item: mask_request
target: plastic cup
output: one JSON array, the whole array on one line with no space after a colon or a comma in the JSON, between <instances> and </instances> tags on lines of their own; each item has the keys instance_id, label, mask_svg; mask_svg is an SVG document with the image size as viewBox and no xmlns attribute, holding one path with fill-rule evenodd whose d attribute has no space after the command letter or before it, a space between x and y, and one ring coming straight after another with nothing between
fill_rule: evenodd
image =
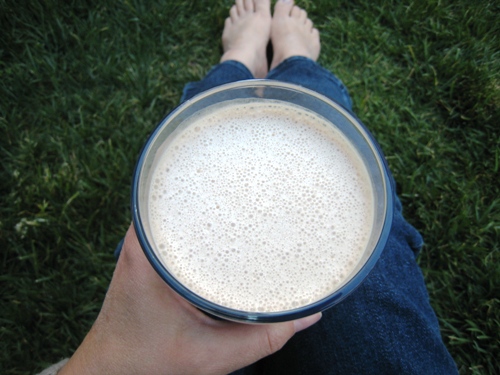
<instances>
[{"instance_id":1,"label":"plastic cup","mask_svg":"<svg viewBox=\"0 0 500 375\"><path fill-rule=\"evenodd\" d=\"M392 222L394 193L386 162L374 138L359 120L343 107L320 94L296 85L270 80L247 80L223 85L204 92L179 106L163 119L150 136L141 153L134 173L132 189L132 211L134 224L142 249L155 270L170 287L193 305L207 313L224 319L247 323L268 323L292 320L307 316L326 309L340 302L361 284L375 265L387 241ZM204 108L224 102L243 99L263 101L269 100L288 102L305 108L318 114L328 121L347 138L360 155L369 174L374 194L374 222L369 241L361 260L343 283L324 298L299 308L276 312L254 312L238 310L219 305L194 293L176 278L163 263L152 238L149 220L148 207L151 178L161 147L169 138L177 127Z\"/></svg>"}]
</instances>

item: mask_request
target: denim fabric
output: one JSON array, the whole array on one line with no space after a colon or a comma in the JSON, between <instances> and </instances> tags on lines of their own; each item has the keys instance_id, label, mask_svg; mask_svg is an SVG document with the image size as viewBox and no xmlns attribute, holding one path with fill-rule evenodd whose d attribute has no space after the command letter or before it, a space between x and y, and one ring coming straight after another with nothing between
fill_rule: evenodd
<instances>
[{"instance_id":1,"label":"denim fabric","mask_svg":"<svg viewBox=\"0 0 500 375\"><path fill-rule=\"evenodd\" d=\"M287 59L274 69L270 71L266 79L282 81L297 84L320 93L330 98L343 106L350 111L352 111L352 101L344 84L334 75L316 63L309 59L297 56ZM241 63L234 61L227 61L212 68L203 80L189 83L184 87L181 103L191 98L195 95L199 93L220 85L231 82L252 79L254 78L250 71Z\"/></svg>"},{"instance_id":2,"label":"denim fabric","mask_svg":"<svg viewBox=\"0 0 500 375\"><path fill-rule=\"evenodd\" d=\"M323 313L323 318L316 325L296 335L277 353L235 373L239 375L262 374L458 374L457 369L442 341L437 320L429 302L423 278L415 259L422 243L420 235L403 218L399 201L397 200L393 225L387 245L375 267L361 286L342 302Z\"/></svg>"},{"instance_id":3,"label":"denim fabric","mask_svg":"<svg viewBox=\"0 0 500 375\"><path fill-rule=\"evenodd\" d=\"M441 338L437 319L431 307L422 274L416 262L416 257L423 244L422 236L403 218L401 203L396 197L393 224L387 245L375 267L360 287L342 302L324 312L320 322L308 329L297 334L278 352L234 373L239 375L258 374L320 374L458 374L457 369ZM311 60L301 57L291 57L270 72L267 78L298 84L323 94L352 111L352 101L343 83L335 76ZM186 85L182 98L183 102L203 91L225 83L254 78L245 66L235 61L227 61L214 67L203 80Z\"/></svg>"},{"instance_id":4,"label":"denim fabric","mask_svg":"<svg viewBox=\"0 0 500 375\"><path fill-rule=\"evenodd\" d=\"M181 103L191 98L197 94L220 85L237 81L252 79L254 78L251 72L242 64L236 61L226 61L224 63L214 66L201 81L190 82L185 85L181 99Z\"/></svg>"}]
</instances>

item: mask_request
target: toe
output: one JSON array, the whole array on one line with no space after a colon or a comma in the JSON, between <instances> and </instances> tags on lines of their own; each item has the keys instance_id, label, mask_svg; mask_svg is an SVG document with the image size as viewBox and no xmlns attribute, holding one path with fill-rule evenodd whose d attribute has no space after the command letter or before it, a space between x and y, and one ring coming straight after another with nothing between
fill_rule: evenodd
<instances>
[{"instance_id":1,"label":"toe","mask_svg":"<svg viewBox=\"0 0 500 375\"><path fill-rule=\"evenodd\" d=\"M236 0L235 4L237 9L238 15L240 17L244 15L245 11L245 9L244 0Z\"/></svg>"},{"instance_id":2,"label":"toe","mask_svg":"<svg viewBox=\"0 0 500 375\"><path fill-rule=\"evenodd\" d=\"M254 0L254 8L256 12L270 14L270 0Z\"/></svg>"},{"instance_id":3,"label":"toe","mask_svg":"<svg viewBox=\"0 0 500 375\"><path fill-rule=\"evenodd\" d=\"M276 3L274 12L274 16L277 17L285 17L290 15L293 8L294 4L292 0L278 0Z\"/></svg>"},{"instance_id":4,"label":"toe","mask_svg":"<svg viewBox=\"0 0 500 375\"><path fill-rule=\"evenodd\" d=\"M230 10L229 15L230 13L230 19L234 22L239 17L237 7L236 5L233 5Z\"/></svg>"},{"instance_id":5,"label":"toe","mask_svg":"<svg viewBox=\"0 0 500 375\"><path fill-rule=\"evenodd\" d=\"M299 17L300 21L305 24L308 19L307 16L307 12L303 9L301 9Z\"/></svg>"},{"instance_id":6,"label":"toe","mask_svg":"<svg viewBox=\"0 0 500 375\"><path fill-rule=\"evenodd\" d=\"M254 1L252 0L244 0L244 6L246 11L249 12L254 12Z\"/></svg>"},{"instance_id":7,"label":"toe","mask_svg":"<svg viewBox=\"0 0 500 375\"><path fill-rule=\"evenodd\" d=\"M308 30L312 30L313 28L313 22L309 19L307 19L305 23L307 31Z\"/></svg>"},{"instance_id":8,"label":"toe","mask_svg":"<svg viewBox=\"0 0 500 375\"><path fill-rule=\"evenodd\" d=\"M290 14L292 18L300 19L301 13L302 10L297 6L293 6L293 7Z\"/></svg>"}]
</instances>

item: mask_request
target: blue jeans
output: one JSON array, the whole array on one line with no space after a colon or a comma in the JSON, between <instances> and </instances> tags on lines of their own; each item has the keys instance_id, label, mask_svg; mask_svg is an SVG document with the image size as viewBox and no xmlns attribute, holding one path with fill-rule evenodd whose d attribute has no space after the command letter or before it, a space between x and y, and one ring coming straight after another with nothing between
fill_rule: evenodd
<instances>
[{"instance_id":1,"label":"blue jeans","mask_svg":"<svg viewBox=\"0 0 500 375\"><path fill-rule=\"evenodd\" d=\"M278 352L234 373L239 375L258 374L320 374L458 374L456 366L442 340L437 319L431 306L422 274L416 262L416 258L423 243L422 236L403 218L401 202L396 198L393 224L387 244L375 267L359 288L339 304L323 312L323 318L310 328L297 334ZM286 60L268 74L267 78L298 84L318 92L332 99L352 112L352 101L343 83L331 73L311 60L301 57L293 57ZM214 67L203 80L186 84L181 101L185 101L199 93L225 83L254 78L249 70L243 65L235 61L227 61Z\"/></svg>"}]
</instances>

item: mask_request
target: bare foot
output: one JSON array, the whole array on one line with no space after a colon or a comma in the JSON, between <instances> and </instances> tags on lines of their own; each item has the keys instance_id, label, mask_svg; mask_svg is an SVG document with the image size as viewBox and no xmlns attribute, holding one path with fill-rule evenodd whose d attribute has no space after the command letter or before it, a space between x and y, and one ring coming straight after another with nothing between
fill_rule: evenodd
<instances>
[{"instance_id":1,"label":"bare foot","mask_svg":"<svg viewBox=\"0 0 500 375\"><path fill-rule=\"evenodd\" d=\"M274 68L286 59L293 56L303 56L316 61L319 56L320 50L320 44L319 31L313 27L313 23L307 16L306 11L294 5L293 0L278 0L276 4L272 21L271 34L271 40L273 47L273 58L270 69Z\"/></svg>"},{"instance_id":2,"label":"bare foot","mask_svg":"<svg viewBox=\"0 0 500 375\"><path fill-rule=\"evenodd\" d=\"M222 36L222 40L224 52L220 61L235 60L244 64L252 73L257 78L264 78L268 72L268 64L266 54L266 48L270 37L271 25L270 0L237 0L230 10L230 16L226 20Z\"/></svg>"}]
</instances>

